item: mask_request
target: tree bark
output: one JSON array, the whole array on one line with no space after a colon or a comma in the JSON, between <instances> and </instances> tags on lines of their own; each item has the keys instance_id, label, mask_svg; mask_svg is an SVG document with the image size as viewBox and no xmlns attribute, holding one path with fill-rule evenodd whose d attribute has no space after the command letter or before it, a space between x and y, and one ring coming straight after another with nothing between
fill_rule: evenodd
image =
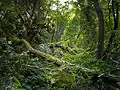
<instances>
[{"instance_id":1,"label":"tree bark","mask_svg":"<svg viewBox=\"0 0 120 90\"><path fill-rule=\"evenodd\" d=\"M116 30L118 27L118 20L119 12L118 7L119 9L118 2L119 1L114 2L116 1L112 0L112 10L114 21L114 25L113 30ZM104 52L103 60L104 59L108 58L107 57L107 54L111 51L111 47L113 43L113 40L115 36L115 32L111 32L111 34L109 38L108 44Z\"/></svg>"},{"instance_id":2,"label":"tree bark","mask_svg":"<svg viewBox=\"0 0 120 90\"><path fill-rule=\"evenodd\" d=\"M99 27L98 34L98 40L97 51L96 55L97 59L101 59L103 54L104 44L104 18L102 10L99 5L98 0L96 0L94 1L94 5L98 18Z\"/></svg>"}]
</instances>

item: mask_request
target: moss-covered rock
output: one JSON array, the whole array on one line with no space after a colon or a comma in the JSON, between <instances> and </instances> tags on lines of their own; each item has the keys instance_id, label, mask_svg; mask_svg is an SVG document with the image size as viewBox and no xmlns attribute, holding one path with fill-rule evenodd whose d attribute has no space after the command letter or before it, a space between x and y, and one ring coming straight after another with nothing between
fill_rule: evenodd
<instances>
[{"instance_id":1,"label":"moss-covered rock","mask_svg":"<svg viewBox=\"0 0 120 90\"><path fill-rule=\"evenodd\" d=\"M75 80L75 77L73 71L72 73L72 69L71 71L69 67L64 67L66 68L61 69L54 75L53 75L56 81L55 84L57 87L69 87L74 84Z\"/></svg>"}]
</instances>

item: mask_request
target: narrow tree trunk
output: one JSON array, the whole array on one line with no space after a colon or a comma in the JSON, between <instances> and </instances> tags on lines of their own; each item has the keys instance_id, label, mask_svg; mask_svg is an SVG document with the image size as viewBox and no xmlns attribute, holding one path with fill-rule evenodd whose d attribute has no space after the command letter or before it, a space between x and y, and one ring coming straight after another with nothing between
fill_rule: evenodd
<instances>
[{"instance_id":1,"label":"narrow tree trunk","mask_svg":"<svg viewBox=\"0 0 120 90\"><path fill-rule=\"evenodd\" d=\"M118 27L118 20L119 12L118 7L119 9L118 2L119 1L114 2L116 1L112 0L112 10L114 21L114 25L113 30L116 30ZM109 38L108 44L104 52L104 55L103 59L106 59L107 58L107 54L111 51L111 47L113 43L113 40L115 36L115 32L111 32L111 34Z\"/></svg>"},{"instance_id":2,"label":"narrow tree trunk","mask_svg":"<svg viewBox=\"0 0 120 90\"><path fill-rule=\"evenodd\" d=\"M94 1L94 5L98 18L99 27L98 34L98 42L97 51L96 55L97 59L101 59L102 57L104 46L104 18L103 13L99 5L98 0L96 0Z\"/></svg>"},{"instance_id":3,"label":"narrow tree trunk","mask_svg":"<svg viewBox=\"0 0 120 90\"><path fill-rule=\"evenodd\" d=\"M58 40L60 39L62 30L61 25L59 22L57 26L56 37L56 41L60 41Z\"/></svg>"}]
</instances>

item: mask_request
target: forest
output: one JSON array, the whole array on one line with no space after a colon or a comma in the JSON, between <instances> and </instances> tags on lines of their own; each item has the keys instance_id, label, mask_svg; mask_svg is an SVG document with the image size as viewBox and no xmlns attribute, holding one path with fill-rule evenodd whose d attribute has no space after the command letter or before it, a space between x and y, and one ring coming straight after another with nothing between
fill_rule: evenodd
<instances>
[{"instance_id":1,"label":"forest","mask_svg":"<svg viewBox=\"0 0 120 90\"><path fill-rule=\"evenodd\" d=\"M0 90L120 90L120 29L120 20L119 18L120 0L0 0Z\"/></svg>"}]
</instances>

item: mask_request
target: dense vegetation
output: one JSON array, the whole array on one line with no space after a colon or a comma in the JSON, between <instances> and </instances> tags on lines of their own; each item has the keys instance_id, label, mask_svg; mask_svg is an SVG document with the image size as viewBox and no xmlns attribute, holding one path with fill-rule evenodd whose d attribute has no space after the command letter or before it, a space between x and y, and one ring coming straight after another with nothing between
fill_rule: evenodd
<instances>
[{"instance_id":1,"label":"dense vegetation","mask_svg":"<svg viewBox=\"0 0 120 90\"><path fill-rule=\"evenodd\" d=\"M120 41L120 24L119 26L120 21L119 17L120 1L118 0L0 0L0 90L119 90L120 88Z\"/></svg>"}]
</instances>

